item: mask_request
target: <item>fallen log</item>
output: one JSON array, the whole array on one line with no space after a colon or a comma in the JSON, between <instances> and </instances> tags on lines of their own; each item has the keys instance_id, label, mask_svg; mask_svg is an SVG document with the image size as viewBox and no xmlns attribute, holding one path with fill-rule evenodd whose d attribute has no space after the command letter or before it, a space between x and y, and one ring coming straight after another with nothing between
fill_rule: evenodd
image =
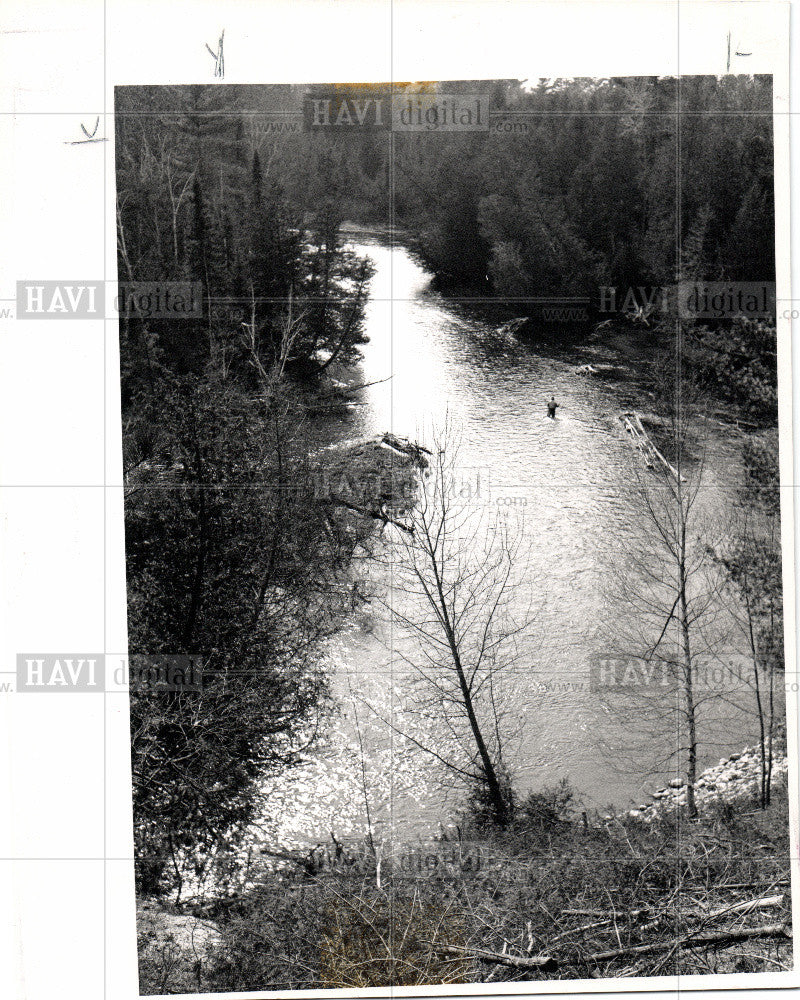
<instances>
[{"instance_id":1,"label":"fallen log","mask_svg":"<svg viewBox=\"0 0 800 1000\"><path fill-rule=\"evenodd\" d=\"M784 900L783 894L781 894L744 901L721 908L702 915L702 920L708 920L715 919L721 916L740 913L748 913L754 910L773 908L781 906Z\"/></svg>"},{"instance_id":2,"label":"fallen log","mask_svg":"<svg viewBox=\"0 0 800 1000\"><path fill-rule=\"evenodd\" d=\"M649 944L630 946L587 955L583 957L582 961L604 962L635 955L652 954L682 947L708 946L720 944L734 943L743 940L767 937L785 937L791 939L791 932L783 922L755 927L739 929L722 929L718 931L697 931L691 932L678 939L662 941Z\"/></svg>"},{"instance_id":3,"label":"fallen log","mask_svg":"<svg viewBox=\"0 0 800 1000\"><path fill-rule=\"evenodd\" d=\"M413 534L414 530L413 526L404 523L394 518L388 514L385 508L385 504L379 503L369 509L355 504L341 497L332 495L318 502L331 506L344 508L370 519L381 521L384 525L391 524L406 533Z\"/></svg>"},{"instance_id":4,"label":"fallen log","mask_svg":"<svg viewBox=\"0 0 800 1000\"><path fill-rule=\"evenodd\" d=\"M779 878L775 879L762 879L757 881L734 883L721 883L715 887L717 891L737 890L748 889L770 888L789 884L789 878ZM752 814L744 813L740 815L762 815L762 811L758 810Z\"/></svg>"},{"instance_id":5,"label":"fallen log","mask_svg":"<svg viewBox=\"0 0 800 1000\"><path fill-rule=\"evenodd\" d=\"M551 946L556 942L587 931L601 927L605 927L614 922L614 916L609 916L602 919L600 919L575 927L571 927L558 934L554 937L550 939L549 943Z\"/></svg>"},{"instance_id":6,"label":"fallen log","mask_svg":"<svg viewBox=\"0 0 800 1000\"><path fill-rule=\"evenodd\" d=\"M470 948L454 945L441 944L431 941L424 941L437 952L459 957L477 959L483 961L521 969L538 969L544 971L553 971L558 967L558 963L550 956L517 956L476 948Z\"/></svg>"},{"instance_id":7,"label":"fallen log","mask_svg":"<svg viewBox=\"0 0 800 1000\"><path fill-rule=\"evenodd\" d=\"M621 366L603 362L591 362L580 365L575 369L576 374L587 375L611 374L620 370Z\"/></svg>"},{"instance_id":8,"label":"fallen log","mask_svg":"<svg viewBox=\"0 0 800 1000\"><path fill-rule=\"evenodd\" d=\"M431 456L432 452L423 446L406 438L400 437L391 433L385 432L381 439L381 444L397 453L407 459L410 459L421 469L427 468L428 463L425 455Z\"/></svg>"},{"instance_id":9,"label":"fallen log","mask_svg":"<svg viewBox=\"0 0 800 1000\"><path fill-rule=\"evenodd\" d=\"M664 456L652 441L644 427L638 414L634 411L627 411L620 414L619 418L627 432L643 456L647 467L652 469L657 462L677 480L684 483L685 479L678 471Z\"/></svg>"},{"instance_id":10,"label":"fallen log","mask_svg":"<svg viewBox=\"0 0 800 1000\"><path fill-rule=\"evenodd\" d=\"M561 967L613 961L617 959L667 952L684 947L707 947L732 944L740 941L761 938L792 938L791 929L784 923L775 923L749 928L731 928L712 931L695 930L679 938L585 954L566 956L545 955L529 956L517 956L484 949L441 944L429 940L424 942L440 953L497 964L519 969L535 969L545 972L554 972Z\"/></svg>"},{"instance_id":11,"label":"fallen log","mask_svg":"<svg viewBox=\"0 0 800 1000\"><path fill-rule=\"evenodd\" d=\"M515 334L530 321L528 317L518 317L508 321L497 328L497 333L501 335L508 335Z\"/></svg>"}]
</instances>

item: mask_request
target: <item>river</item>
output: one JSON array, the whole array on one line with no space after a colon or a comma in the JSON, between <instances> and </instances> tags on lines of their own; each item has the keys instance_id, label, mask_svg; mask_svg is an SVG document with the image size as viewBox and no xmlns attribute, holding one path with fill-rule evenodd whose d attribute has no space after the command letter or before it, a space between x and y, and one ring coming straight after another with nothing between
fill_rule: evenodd
<instances>
[{"instance_id":1,"label":"river","mask_svg":"<svg viewBox=\"0 0 800 1000\"><path fill-rule=\"evenodd\" d=\"M590 663L608 654L621 610L608 602L608 573L634 543L633 512L622 488L633 481L642 460L625 435L617 415L634 401L641 404L642 374L654 351L645 343L612 348L581 344L577 337L573 346L531 345L474 316L431 289L431 277L405 246L390 246L384 237L359 231L351 235L351 247L376 265L366 309L363 361L342 378L372 384L361 392L359 406L334 430L342 439L390 432L426 443L433 427L447 420L460 431L459 474L487 515L512 516L531 556L519 601L535 600L536 621L522 667L518 669L517 694L521 739L512 765L518 789L525 792L568 777L587 809L624 808L648 801L648 792L677 773L658 767L666 748L656 736L630 759L613 753L616 723L590 684ZM419 768L398 752L393 739L382 746L365 708L351 699L342 723L344 734L371 732L371 774L383 784L373 803L373 819L389 799L387 822L413 821L418 831L446 821L452 810ZM402 709L404 667L392 653L395 636L385 613L371 605L334 645L338 692L347 704L350 694L385 697ZM708 434L701 504L708 511L724 511L738 479L740 443L733 430L716 423ZM755 723L735 709L722 707L721 720L700 750L700 766L714 762L727 750L740 748L751 737ZM579 373L577 367L593 360L618 364L613 380ZM557 420L547 420L545 403L553 394L560 404ZM331 790L329 815L335 823L337 797Z\"/></svg>"}]
</instances>

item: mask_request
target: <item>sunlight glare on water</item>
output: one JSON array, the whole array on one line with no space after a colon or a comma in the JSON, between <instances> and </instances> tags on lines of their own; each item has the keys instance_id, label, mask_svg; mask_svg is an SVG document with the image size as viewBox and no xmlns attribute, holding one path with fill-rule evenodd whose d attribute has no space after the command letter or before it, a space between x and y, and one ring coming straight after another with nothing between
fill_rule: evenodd
<instances>
[{"instance_id":1,"label":"sunlight glare on water","mask_svg":"<svg viewBox=\"0 0 800 1000\"><path fill-rule=\"evenodd\" d=\"M608 602L605 597L607 568L622 559L631 541L631 514L621 489L633 479L639 459L617 420L635 388L635 379L600 380L576 372L587 359L580 346L530 345L465 312L430 288L430 277L407 249L359 234L352 247L376 265L364 322L367 337L356 381L374 383L362 392L362 404L343 430L343 436L372 435L388 431L426 443L447 418L460 434L459 468L481 484L474 501L490 511L513 511L530 555L529 575L519 586L520 601L533 601L538 610L535 634L529 636L519 682L525 730L515 769L522 788L536 788L567 775L590 807L639 802L654 782L644 780L652 762L641 758L634 771L625 772L599 748L609 720L589 687L589 666L596 655L607 655ZM367 629L354 628L341 642L340 651L348 676L379 677L400 669L388 651L395 640L386 621L372 608ZM713 506L736 481L736 446L721 434L709 447L704 494ZM548 419L546 404L552 394L559 404L556 421ZM720 746L706 748L705 759L713 760Z\"/></svg>"}]
</instances>

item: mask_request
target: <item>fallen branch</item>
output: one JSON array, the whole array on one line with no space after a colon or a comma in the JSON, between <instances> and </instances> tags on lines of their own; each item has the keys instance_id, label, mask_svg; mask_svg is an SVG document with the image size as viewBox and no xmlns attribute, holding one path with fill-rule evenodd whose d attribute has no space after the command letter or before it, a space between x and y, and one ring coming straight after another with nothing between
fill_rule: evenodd
<instances>
[{"instance_id":1,"label":"fallen branch","mask_svg":"<svg viewBox=\"0 0 800 1000\"><path fill-rule=\"evenodd\" d=\"M714 919L721 916L739 913L748 913L753 910L757 910L778 907L782 905L784 898L783 894L770 896L742 902L724 907L702 915L703 921Z\"/></svg>"},{"instance_id":2,"label":"fallen branch","mask_svg":"<svg viewBox=\"0 0 800 1000\"><path fill-rule=\"evenodd\" d=\"M590 923L574 927L569 928L550 939L549 944L552 946L555 942L583 932L597 928L606 926L612 922L614 918L610 916L599 920L594 921Z\"/></svg>"},{"instance_id":3,"label":"fallen branch","mask_svg":"<svg viewBox=\"0 0 800 1000\"><path fill-rule=\"evenodd\" d=\"M627 917L631 919L637 919L642 916L648 915L652 912L650 908L644 908L627 911L620 911L614 914L602 909L575 909L571 908L560 910L561 915L574 915L606 918L611 919L615 916L620 917L620 916Z\"/></svg>"},{"instance_id":4,"label":"fallen branch","mask_svg":"<svg viewBox=\"0 0 800 1000\"><path fill-rule=\"evenodd\" d=\"M712 911L706 911L702 909L681 907L681 913L685 918L699 921L701 927L720 917L736 914L745 914L753 911L778 907L783 903L783 895L776 895L767 897L730 904ZM639 927L640 933L657 928L668 914L664 912L656 919Z\"/></svg>"},{"instance_id":5,"label":"fallen branch","mask_svg":"<svg viewBox=\"0 0 800 1000\"><path fill-rule=\"evenodd\" d=\"M423 941L436 951L443 954L476 959L482 961L523 969L535 968L544 971L553 971L558 967L558 963L550 956L536 956L532 957L518 956L496 952L478 948L470 948L453 945L438 944L432 941Z\"/></svg>"},{"instance_id":6,"label":"fallen branch","mask_svg":"<svg viewBox=\"0 0 800 1000\"><path fill-rule=\"evenodd\" d=\"M362 516L383 522L385 524L390 524L407 533L414 534L414 528L397 520L386 513L385 510L379 508L370 510L356 505L345 499L331 495L321 502L331 506L340 506L359 514Z\"/></svg>"},{"instance_id":7,"label":"fallen branch","mask_svg":"<svg viewBox=\"0 0 800 1000\"><path fill-rule=\"evenodd\" d=\"M791 933L784 923L741 929L727 929L714 932L694 931L676 940L664 941L651 944L632 946L591 954L585 957L584 961L604 962L635 955L651 954L687 946L691 947L730 943L753 938L770 937L791 937Z\"/></svg>"},{"instance_id":8,"label":"fallen branch","mask_svg":"<svg viewBox=\"0 0 800 1000\"><path fill-rule=\"evenodd\" d=\"M705 947L728 944L750 939L770 937L791 938L791 932L785 923L775 923L752 928L705 931L696 930L677 939L657 942L650 944L637 945L572 957L557 957L550 955L518 956L481 949L441 944L431 941L426 941L436 952L522 969L536 969L546 972L556 971L560 965L609 962L617 959L663 952L673 952L683 947Z\"/></svg>"},{"instance_id":9,"label":"fallen branch","mask_svg":"<svg viewBox=\"0 0 800 1000\"><path fill-rule=\"evenodd\" d=\"M382 384L390 380L392 376L382 379L343 387L339 390L343 395L362 390L375 385Z\"/></svg>"},{"instance_id":10,"label":"fallen branch","mask_svg":"<svg viewBox=\"0 0 800 1000\"><path fill-rule=\"evenodd\" d=\"M664 456L651 439L644 427L638 414L634 411L627 411L620 414L619 418L628 434L632 437L637 447L644 457L646 463L650 468L657 460L677 481L682 482L685 478L680 473Z\"/></svg>"},{"instance_id":11,"label":"fallen branch","mask_svg":"<svg viewBox=\"0 0 800 1000\"><path fill-rule=\"evenodd\" d=\"M776 879L762 879L757 881L734 883L722 883L715 886L716 891L721 891L745 889L749 889L770 888L789 884L789 878L778 878ZM754 815L760 815L762 811L758 810ZM741 815L748 815L746 812Z\"/></svg>"}]
</instances>

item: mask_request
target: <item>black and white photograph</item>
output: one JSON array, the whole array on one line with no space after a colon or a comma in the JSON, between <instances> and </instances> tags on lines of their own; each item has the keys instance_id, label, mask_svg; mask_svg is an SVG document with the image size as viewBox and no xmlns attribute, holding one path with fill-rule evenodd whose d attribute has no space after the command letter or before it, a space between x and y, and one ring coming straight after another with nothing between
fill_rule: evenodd
<instances>
[{"instance_id":1,"label":"black and white photograph","mask_svg":"<svg viewBox=\"0 0 800 1000\"><path fill-rule=\"evenodd\" d=\"M800 300L792 294L792 144L800 82L790 36L791 3L776 0L45 0L9 0L0 17L0 176L6 196L0 205L0 795L0 994L16 1000L134 1000L153 997L349 1000L498 996L772 998L799 989L800 859L794 412Z\"/></svg>"},{"instance_id":2,"label":"black and white photograph","mask_svg":"<svg viewBox=\"0 0 800 1000\"><path fill-rule=\"evenodd\" d=\"M758 972L792 968L776 314L772 79L745 75L286 85L121 86L115 93L118 275L128 300L119 326L139 966L141 993L337 989Z\"/></svg>"}]
</instances>

